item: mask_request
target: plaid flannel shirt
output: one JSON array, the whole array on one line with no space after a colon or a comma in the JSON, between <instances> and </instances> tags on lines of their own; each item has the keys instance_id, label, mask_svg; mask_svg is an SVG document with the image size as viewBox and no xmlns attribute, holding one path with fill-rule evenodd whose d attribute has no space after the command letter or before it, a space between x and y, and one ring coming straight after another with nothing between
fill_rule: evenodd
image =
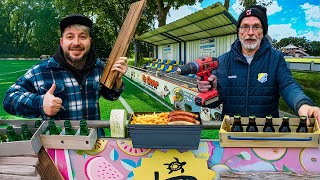
<instances>
[{"instance_id":1,"label":"plaid flannel shirt","mask_svg":"<svg viewBox=\"0 0 320 180\"><path fill-rule=\"evenodd\" d=\"M62 120L79 120L83 119L90 120L99 120L100 118L99 102L101 86L99 81L105 65L98 59L94 67L85 77L81 85L77 82L72 73L52 58L51 58L36 65L27 71L25 75L19 78L8 90L5 95L3 103L3 107L8 113L31 118L41 117L45 120L51 119ZM50 117L44 114L43 107L43 100L45 93L49 90L54 82L57 86L54 93L54 96L61 98L63 102L60 111L54 117ZM118 91L116 88L109 90L107 99L112 100L117 100L124 88L124 83Z\"/></svg>"}]
</instances>

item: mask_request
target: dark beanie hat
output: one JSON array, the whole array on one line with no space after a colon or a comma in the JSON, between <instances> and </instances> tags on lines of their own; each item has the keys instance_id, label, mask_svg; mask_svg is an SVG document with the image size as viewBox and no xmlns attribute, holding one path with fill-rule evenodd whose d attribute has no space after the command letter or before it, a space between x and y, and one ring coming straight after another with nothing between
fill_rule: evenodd
<instances>
[{"instance_id":1,"label":"dark beanie hat","mask_svg":"<svg viewBox=\"0 0 320 180\"><path fill-rule=\"evenodd\" d=\"M261 22L263 29L263 34L266 35L268 31L268 21L266 12L267 10L266 8L259 5L255 5L251 6L242 12L239 17L237 24L237 35L239 30L239 29L242 19L246 17L254 16L258 18Z\"/></svg>"},{"instance_id":2,"label":"dark beanie hat","mask_svg":"<svg viewBox=\"0 0 320 180\"><path fill-rule=\"evenodd\" d=\"M90 28L90 29L92 28L92 24L93 24L91 20L87 17L84 16L80 14L73 14L69 15L63 19L61 20L60 25L61 35L64 32L65 28L66 28L71 25L76 24L78 24L86 26Z\"/></svg>"}]
</instances>

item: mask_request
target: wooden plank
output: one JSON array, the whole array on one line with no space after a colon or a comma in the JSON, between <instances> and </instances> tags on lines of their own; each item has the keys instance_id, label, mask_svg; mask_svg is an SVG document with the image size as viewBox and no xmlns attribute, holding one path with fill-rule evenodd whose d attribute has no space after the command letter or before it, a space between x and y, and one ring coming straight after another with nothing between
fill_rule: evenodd
<instances>
[{"instance_id":1,"label":"wooden plank","mask_svg":"<svg viewBox=\"0 0 320 180\"><path fill-rule=\"evenodd\" d=\"M310 173L304 174L298 174L282 172L221 172L220 175L220 179L222 180L226 179L227 180L237 180L242 179L259 180L263 179L264 180L273 180L275 179L280 180L284 180L293 179L297 180L301 179L306 180L304 179L312 180L316 180L320 179L320 175L319 173L315 174Z\"/></svg>"},{"instance_id":2,"label":"wooden plank","mask_svg":"<svg viewBox=\"0 0 320 180\"><path fill-rule=\"evenodd\" d=\"M36 173L36 168L34 166L20 165L0 165L0 174L6 174L17 175L32 176L36 176L37 172Z\"/></svg>"},{"instance_id":3,"label":"wooden plank","mask_svg":"<svg viewBox=\"0 0 320 180\"><path fill-rule=\"evenodd\" d=\"M123 49L123 48L127 48L126 47L126 44L130 42L125 42L125 39L123 38L129 37L130 39L130 34L128 34L128 30L130 26L130 24L129 24L132 20L134 11L132 11L138 7L135 7L138 5L134 4L133 3L126 18L119 34L114 48L112 48L116 50L110 53L109 61L111 59L115 61L109 62L108 61L107 69L107 72L109 72L105 75L109 76L106 80L107 81L106 84L110 83L110 82L109 78L110 76L112 80L112 76L115 75L117 74L112 74L110 71L112 66L116 60L120 57L119 52L120 54ZM124 43L125 46L123 47L123 46L121 47ZM117 43L120 42L121 42L121 44ZM102 75L102 79L104 78Z\"/></svg>"},{"instance_id":4,"label":"wooden plank","mask_svg":"<svg viewBox=\"0 0 320 180\"><path fill-rule=\"evenodd\" d=\"M38 162L38 158L36 157L26 157L20 156L22 157L0 157L0 165L23 165L36 166Z\"/></svg>"},{"instance_id":5,"label":"wooden plank","mask_svg":"<svg viewBox=\"0 0 320 180\"><path fill-rule=\"evenodd\" d=\"M48 154L45 150L44 148L41 148L39 153L38 156L39 162L36 168L41 177L42 180L64 180L63 176L61 174Z\"/></svg>"},{"instance_id":6,"label":"wooden plank","mask_svg":"<svg viewBox=\"0 0 320 180\"><path fill-rule=\"evenodd\" d=\"M128 13L122 26L113 48L109 56L108 62L101 77L100 82L110 89L113 87L117 73L112 73L110 72L113 65L121 56L125 56L126 53L135 31L142 14L143 10L146 5L146 0L142 0L131 4L131 5Z\"/></svg>"},{"instance_id":7,"label":"wooden plank","mask_svg":"<svg viewBox=\"0 0 320 180\"><path fill-rule=\"evenodd\" d=\"M28 176L12 175L4 174L0 174L0 179L3 180L39 180L41 179L40 175L34 176Z\"/></svg>"},{"instance_id":8,"label":"wooden plank","mask_svg":"<svg viewBox=\"0 0 320 180\"><path fill-rule=\"evenodd\" d=\"M110 54L107 66L105 70L106 74L105 75L110 77L114 75L110 72L112 67L112 66L117 59L117 58L121 57L119 55L123 49L123 48L127 48L126 47L126 43L130 43L125 41L126 39L124 38L129 37L130 37L130 32L128 32L130 25L130 21L131 23L134 13L134 9L138 8L137 7L137 3L133 3L130 7L129 11L125 20L120 31L113 49L112 50L111 54ZM104 75L103 74L101 79L104 79ZM107 77L106 81L108 81L109 78ZM125 46L120 46L124 44ZM107 84L110 82L106 82ZM109 88L111 88L110 86Z\"/></svg>"}]
</instances>

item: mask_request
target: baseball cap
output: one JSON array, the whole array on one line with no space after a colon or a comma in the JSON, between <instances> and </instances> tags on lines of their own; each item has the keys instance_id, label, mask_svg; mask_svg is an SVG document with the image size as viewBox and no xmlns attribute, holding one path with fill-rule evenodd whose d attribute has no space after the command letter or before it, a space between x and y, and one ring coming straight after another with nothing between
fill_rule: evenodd
<instances>
[{"instance_id":1,"label":"baseball cap","mask_svg":"<svg viewBox=\"0 0 320 180\"><path fill-rule=\"evenodd\" d=\"M80 14L73 14L69 15L61 20L60 25L61 34L63 33L64 29L71 25L76 24L78 24L86 26L90 28L90 29L92 28L92 24L93 24L91 20L87 17L84 16Z\"/></svg>"}]
</instances>

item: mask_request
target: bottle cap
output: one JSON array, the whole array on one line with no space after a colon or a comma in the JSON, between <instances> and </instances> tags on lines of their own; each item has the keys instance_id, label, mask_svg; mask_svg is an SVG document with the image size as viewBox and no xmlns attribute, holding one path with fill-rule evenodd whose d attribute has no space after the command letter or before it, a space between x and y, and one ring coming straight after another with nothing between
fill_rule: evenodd
<instances>
[{"instance_id":1,"label":"bottle cap","mask_svg":"<svg viewBox=\"0 0 320 180\"><path fill-rule=\"evenodd\" d=\"M307 117L305 116L300 116L300 120L307 120Z\"/></svg>"},{"instance_id":2,"label":"bottle cap","mask_svg":"<svg viewBox=\"0 0 320 180\"><path fill-rule=\"evenodd\" d=\"M266 119L272 119L273 118L272 115L268 115L267 114Z\"/></svg>"},{"instance_id":3,"label":"bottle cap","mask_svg":"<svg viewBox=\"0 0 320 180\"><path fill-rule=\"evenodd\" d=\"M240 118L242 117L238 114L234 115L234 118Z\"/></svg>"}]
</instances>

